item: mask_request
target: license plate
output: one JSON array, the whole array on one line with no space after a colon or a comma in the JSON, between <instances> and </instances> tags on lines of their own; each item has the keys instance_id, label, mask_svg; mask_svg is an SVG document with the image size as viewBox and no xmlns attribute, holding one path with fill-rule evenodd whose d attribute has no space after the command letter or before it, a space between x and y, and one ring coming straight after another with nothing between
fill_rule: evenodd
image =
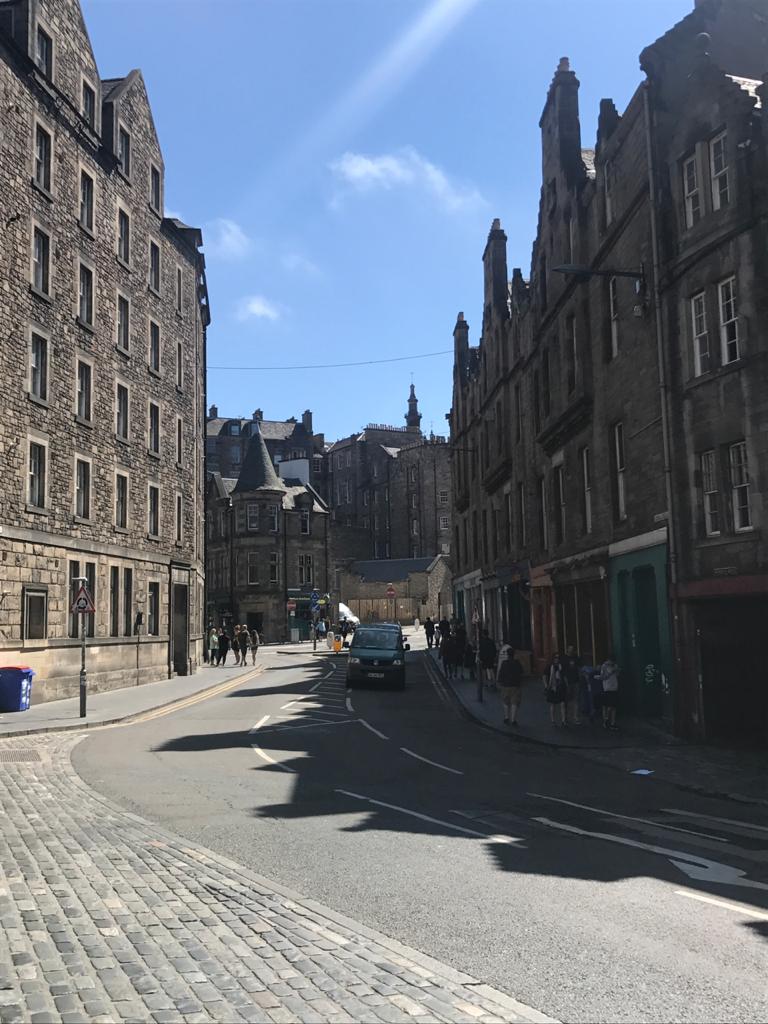
<instances>
[{"instance_id":1,"label":"license plate","mask_svg":"<svg viewBox=\"0 0 768 1024\"><path fill-rule=\"evenodd\" d=\"M368 674L369 678L379 679L383 679L384 677L384 673L380 672L369 672Z\"/></svg>"}]
</instances>

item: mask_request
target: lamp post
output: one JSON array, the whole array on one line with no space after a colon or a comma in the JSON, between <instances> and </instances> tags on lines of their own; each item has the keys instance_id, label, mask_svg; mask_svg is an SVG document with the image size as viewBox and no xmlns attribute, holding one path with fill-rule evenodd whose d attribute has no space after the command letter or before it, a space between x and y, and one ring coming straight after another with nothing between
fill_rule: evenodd
<instances>
[{"instance_id":1,"label":"lamp post","mask_svg":"<svg viewBox=\"0 0 768 1024\"><path fill-rule=\"evenodd\" d=\"M79 612L80 618L80 628L81 662L79 680L79 717L86 718L87 690L86 647L85 610ZM88 578L83 576L72 577L72 583L78 585L77 590L82 586L86 586L88 582Z\"/></svg>"}]
</instances>

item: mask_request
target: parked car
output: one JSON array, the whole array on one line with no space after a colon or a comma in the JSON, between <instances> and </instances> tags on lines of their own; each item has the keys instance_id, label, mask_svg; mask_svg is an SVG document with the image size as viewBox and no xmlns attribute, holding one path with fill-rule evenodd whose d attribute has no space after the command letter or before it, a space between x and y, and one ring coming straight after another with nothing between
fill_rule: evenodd
<instances>
[{"instance_id":1,"label":"parked car","mask_svg":"<svg viewBox=\"0 0 768 1024\"><path fill-rule=\"evenodd\" d=\"M357 683L370 680L390 683L393 688L405 689L405 653L411 647L404 643L399 627L377 625L358 627L350 644L347 668L347 686L351 688Z\"/></svg>"}]
</instances>

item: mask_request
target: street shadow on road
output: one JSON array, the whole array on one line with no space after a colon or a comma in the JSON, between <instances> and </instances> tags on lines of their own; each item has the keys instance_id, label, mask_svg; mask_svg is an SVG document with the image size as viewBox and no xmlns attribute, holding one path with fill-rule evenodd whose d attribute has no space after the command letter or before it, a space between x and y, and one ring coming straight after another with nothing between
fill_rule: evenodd
<instances>
[{"instance_id":1,"label":"street shadow on road","mask_svg":"<svg viewBox=\"0 0 768 1024\"><path fill-rule=\"evenodd\" d=\"M328 661L307 665L300 681L246 689L230 693L228 699L283 694L289 706L272 713L272 720L252 734L246 730L175 737L157 749L165 751L200 751L253 746L267 756L251 770L283 774L290 778L290 799L284 803L256 806L253 817L294 821L313 817L338 818L340 831L355 834L374 831L438 837L445 841L480 842L491 864L499 872L613 883L646 876L725 900L768 909L768 832L765 812L741 807L724 812L722 802L687 796L662 786L653 789L640 780L565 753L541 755L510 749L510 743L445 712L424 673L410 672L408 689L390 706L390 694L381 697L382 705L423 732L426 754L428 725L439 728L445 761L463 744L466 771L448 775L437 765L412 757L393 739L372 735L361 719L347 711L340 673L330 678ZM744 921L757 937L768 939L768 921ZM689 808L694 820L669 812L668 807ZM397 724L390 719L382 728L394 734Z\"/></svg>"}]
</instances>

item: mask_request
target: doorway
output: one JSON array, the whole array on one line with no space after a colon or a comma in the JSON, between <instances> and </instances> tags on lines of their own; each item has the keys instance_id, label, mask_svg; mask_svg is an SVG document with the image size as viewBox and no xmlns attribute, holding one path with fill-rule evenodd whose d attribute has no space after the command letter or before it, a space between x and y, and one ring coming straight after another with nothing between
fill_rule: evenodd
<instances>
[{"instance_id":1,"label":"doorway","mask_svg":"<svg viewBox=\"0 0 768 1024\"><path fill-rule=\"evenodd\" d=\"M174 672L178 675L188 675L189 669L188 586L181 584L173 584L172 591L172 652Z\"/></svg>"}]
</instances>

